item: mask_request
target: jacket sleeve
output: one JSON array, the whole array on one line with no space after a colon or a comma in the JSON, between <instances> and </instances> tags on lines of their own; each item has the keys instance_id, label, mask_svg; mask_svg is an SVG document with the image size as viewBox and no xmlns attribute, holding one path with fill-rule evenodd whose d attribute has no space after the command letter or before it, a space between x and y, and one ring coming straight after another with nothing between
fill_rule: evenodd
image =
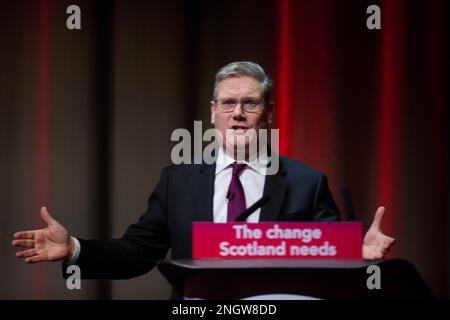
<instances>
[{"instance_id":1,"label":"jacket sleeve","mask_svg":"<svg viewBox=\"0 0 450 320\"><path fill-rule=\"evenodd\" d=\"M166 167L162 172L160 181L149 198L146 212L141 217L139 221L129 226L122 238L109 240L87 240L79 239L81 247L80 255L76 263L80 268L82 278L87 279L125 279L142 275L148 272L155 266L157 261L165 257L170 247L166 210L167 206L168 180L168 170ZM66 273L67 265L63 263L63 275L66 279L69 274Z\"/></svg>"}]
</instances>

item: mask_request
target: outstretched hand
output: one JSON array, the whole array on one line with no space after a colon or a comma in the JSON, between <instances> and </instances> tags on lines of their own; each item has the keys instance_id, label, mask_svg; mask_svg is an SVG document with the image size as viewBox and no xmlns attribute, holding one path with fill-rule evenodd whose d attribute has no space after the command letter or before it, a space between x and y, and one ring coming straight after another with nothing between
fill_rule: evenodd
<instances>
[{"instance_id":1,"label":"outstretched hand","mask_svg":"<svg viewBox=\"0 0 450 320\"><path fill-rule=\"evenodd\" d=\"M363 259L382 259L388 253L395 242L395 239L384 234L381 229L381 223L384 215L385 209L384 207L379 207L376 212L372 223L370 227L366 233L364 237L363 244Z\"/></svg>"},{"instance_id":2,"label":"outstretched hand","mask_svg":"<svg viewBox=\"0 0 450 320\"><path fill-rule=\"evenodd\" d=\"M16 252L16 257L24 259L25 262L30 263L34 263L46 261L54 261L67 260L72 256L74 245L66 228L57 221L51 217L46 207L41 207L40 214L41 217L47 225L47 227L42 229L16 232L14 235L14 239L11 246L25 248L26 250Z\"/></svg>"}]
</instances>

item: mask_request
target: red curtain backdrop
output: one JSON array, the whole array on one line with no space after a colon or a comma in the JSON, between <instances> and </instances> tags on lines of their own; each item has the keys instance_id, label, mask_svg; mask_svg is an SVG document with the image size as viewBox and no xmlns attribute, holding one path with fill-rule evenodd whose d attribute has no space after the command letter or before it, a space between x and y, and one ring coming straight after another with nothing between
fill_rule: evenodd
<instances>
[{"instance_id":1,"label":"red curtain backdrop","mask_svg":"<svg viewBox=\"0 0 450 320\"><path fill-rule=\"evenodd\" d=\"M52 0L43 0L39 2L39 19L38 30L36 64L37 68L36 77L36 104L35 108L34 157L35 164L34 177L34 191L33 208L39 208L44 203L50 203L51 189L50 191L51 165L51 103L50 99L51 95L51 81L50 77L51 71L51 24L52 4ZM44 299L48 294L48 277L45 266L39 264L34 270L34 275L33 296L38 299ZM33 213L31 225L40 225L40 216Z\"/></svg>"},{"instance_id":2,"label":"red curtain backdrop","mask_svg":"<svg viewBox=\"0 0 450 320\"><path fill-rule=\"evenodd\" d=\"M277 88L276 107L281 139L281 152L313 166L326 173L340 209L344 211L341 193L342 188L349 187L352 193L357 219L363 220L367 228L378 205L387 207L382 229L399 240L390 256L411 259L425 275L433 287L441 294L445 289L445 260L447 249L445 243L445 210L444 89L444 71L443 1L433 1L426 4L420 1L388 0L374 3L367 1L307 1L281 0L278 6L277 71L275 80ZM375 3L381 7L381 30L366 29L366 7Z\"/></svg>"}]
</instances>

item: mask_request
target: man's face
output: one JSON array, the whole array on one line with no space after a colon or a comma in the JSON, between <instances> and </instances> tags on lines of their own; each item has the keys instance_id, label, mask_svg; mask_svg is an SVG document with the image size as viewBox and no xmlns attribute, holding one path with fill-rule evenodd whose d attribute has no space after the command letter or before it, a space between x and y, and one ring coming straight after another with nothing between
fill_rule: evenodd
<instances>
[{"instance_id":1,"label":"man's face","mask_svg":"<svg viewBox=\"0 0 450 320\"><path fill-rule=\"evenodd\" d=\"M254 142L255 136L249 134L248 129L255 129L257 133L260 128L267 128L271 117L271 106L265 105L263 96L262 85L259 81L253 78L245 76L228 78L218 83L216 101L210 101L211 111L211 121L216 129L219 130L224 140L222 144L224 148L230 148L243 147L248 148L249 144ZM238 103L232 112L225 112L221 107L221 103L228 101L260 101L260 105L252 112L246 112L242 104Z\"/></svg>"}]
</instances>

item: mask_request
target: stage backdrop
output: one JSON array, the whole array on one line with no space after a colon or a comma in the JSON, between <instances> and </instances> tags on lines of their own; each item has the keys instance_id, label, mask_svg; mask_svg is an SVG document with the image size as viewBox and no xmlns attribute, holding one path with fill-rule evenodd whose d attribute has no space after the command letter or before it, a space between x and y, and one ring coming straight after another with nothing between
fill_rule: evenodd
<instances>
[{"instance_id":1,"label":"stage backdrop","mask_svg":"<svg viewBox=\"0 0 450 320\"><path fill-rule=\"evenodd\" d=\"M209 107L215 70L233 60L251 60L260 63L274 80L275 126L281 129L281 152L327 173L332 190L345 219L341 190L347 188L351 191L356 217L368 226L378 205L387 206L384 230L398 240L390 257L399 257L412 261L439 297L449 297L450 236L449 215L448 154L444 139L448 115L444 86L445 66L444 1L409 0L361 1L292 0L210 1L99 1L37 0L14 2L1 0L0 23L1 40L0 45L0 202L2 206L0 229L1 276L0 298L12 299L19 298L131 298L138 299L169 298L171 288L156 270L136 279L120 281L82 281L83 290L68 291L61 277L59 264L26 265L15 259L10 243L14 230L42 227L38 212L42 204L76 236L87 238L120 237L127 226L139 218L164 166L170 164L170 132L181 127L192 129L194 120L202 120L205 128L209 125ZM71 3L81 7L82 30L68 30L66 9ZM366 28L367 7L374 4L381 7L381 31Z\"/></svg>"}]
</instances>

